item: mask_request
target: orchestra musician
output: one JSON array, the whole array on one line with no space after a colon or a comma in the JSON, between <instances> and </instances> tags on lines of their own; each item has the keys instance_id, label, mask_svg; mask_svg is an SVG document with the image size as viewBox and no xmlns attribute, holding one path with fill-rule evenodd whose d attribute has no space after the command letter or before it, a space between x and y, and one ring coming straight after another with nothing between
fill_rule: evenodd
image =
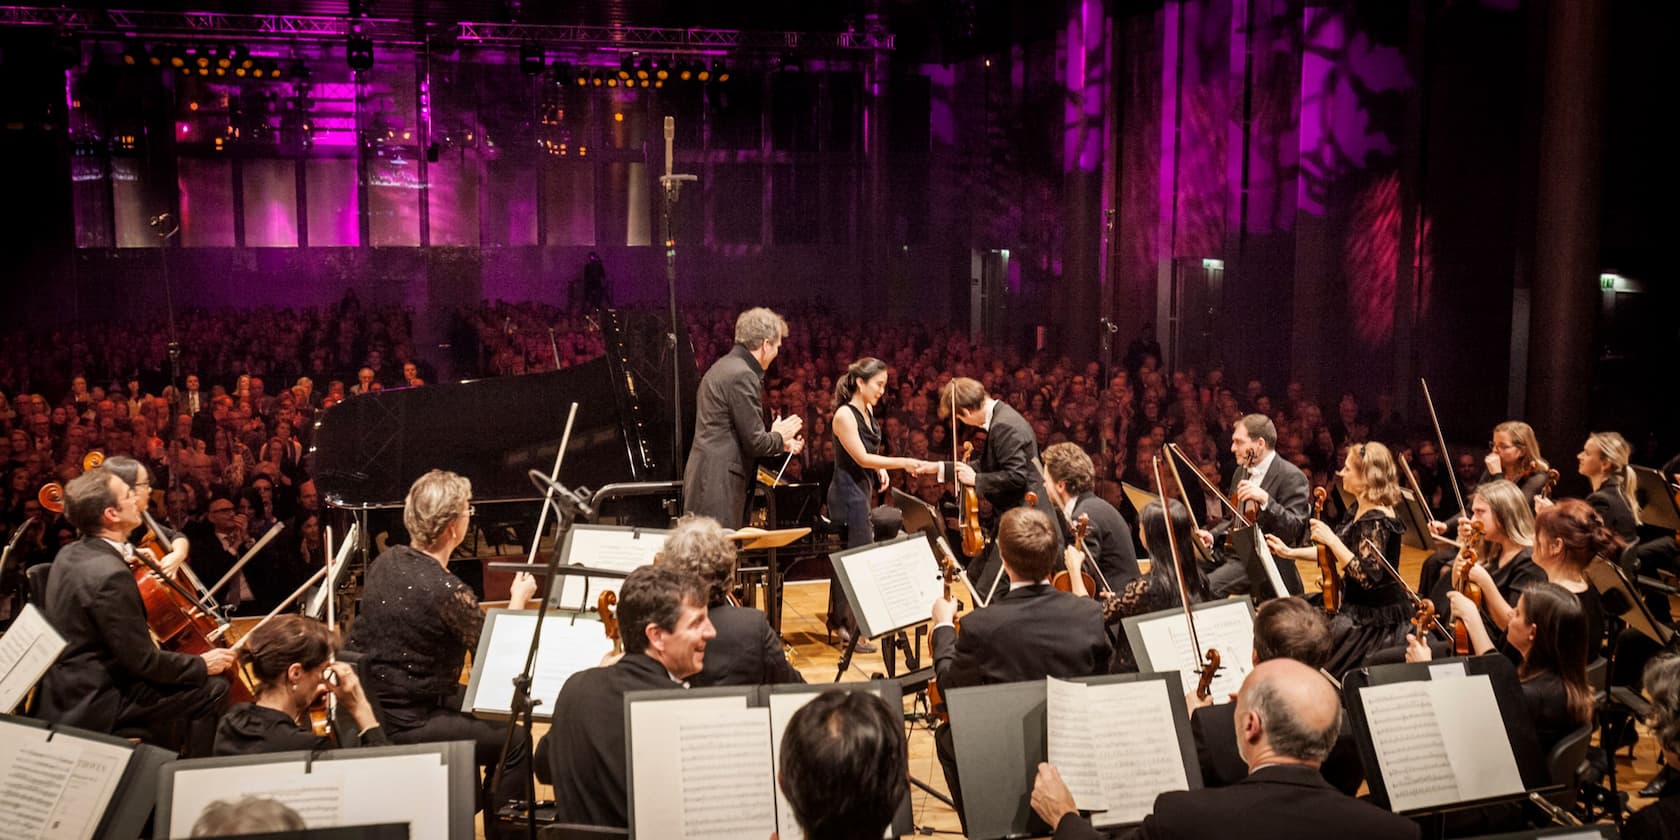
<instances>
[{"instance_id":1,"label":"orchestra musician","mask_svg":"<svg viewBox=\"0 0 1680 840\"><path fill-rule=\"evenodd\" d=\"M1644 669L1642 681L1644 691L1652 706L1649 724L1658 741L1665 774L1673 774L1673 768L1680 765L1680 654L1668 653L1651 660ZM1680 835L1680 784L1667 781L1655 792L1641 791L1640 796L1659 796L1659 800L1644 807L1629 818L1620 835L1627 840L1666 840Z\"/></svg>"},{"instance_id":2,"label":"orchestra musician","mask_svg":"<svg viewBox=\"0 0 1680 840\"><path fill-rule=\"evenodd\" d=\"M1550 483L1549 465L1540 455L1539 446L1532 427L1521 421L1505 421L1495 427L1489 445L1489 452L1483 459L1484 471L1471 489L1499 479L1509 481L1522 491L1525 505L1533 510L1536 496ZM1450 566L1458 549L1441 549L1425 559L1420 575L1418 591L1429 592L1446 566ZM1442 535L1460 529L1459 515L1443 521L1432 520L1428 527L1433 534Z\"/></svg>"},{"instance_id":3,"label":"orchestra musician","mask_svg":"<svg viewBox=\"0 0 1680 840\"><path fill-rule=\"evenodd\" d=\"M104 460L104 466L119 477L136 492L138 506L143 519L141 527L129 535L129 542L138 547L148 529L143 516L148 512L153 489L150 470L141 462L128 456L113 456ZM189 543L185 535L167 528L160 522L158 526L161 532L156 535L159 542L169 549L164 556L151 558L165 574L173 575L188 559L190 551Z\"/></svg>"},{"instance_id":4,"label":"orchestra musician","mask_svg":"<svg viewBox=\"0 0 1680 840\"><path fill-rule=\"evenodd\" d=\"M1630 464L1631 444L1617 432L1598 432L1590 434L1577 458L1578 472L1589 480L1592 490L1586 501L1600 516L1608 528L1624 542L1630 544L1637 541L1640 522L1638 511L1639 506L1634 493L1635 479ZM1542 507L1550 502L1542 498L1535 502Z\"/></svg>"},{"instance_id":5,"label":"orchestra musician","mask_svg":"<svg viewBox=\"0 0 1680 840\"><path fill-rule=\"evenodd\" d=\"M258 681L256 702L236 704L223 715L216 730L215 755L243 755L302 750L315 751L338 746L330 737L311 729L310 709L330 692L342 703L357 726L361 746L383 746L391 743L376 718L354 669L346 663L331 661L337 646L336 634L322 622L296 613L276 616L253 631L239 654Z\"/></svg>"},{"instance_id":6,"label":"orchestra musician","mask_svg":"<svg viewBox=\"0 0 1680 840\"><path fill-rule=\"evenodd\" d=\"M813 840L879 840L887 830L908 786L907 747L900 715L878 696L867 692L831 689L816 696L792 715L782 737L778 782L804 836Z\"/></svg>"},{"instance_id":7,"label":"orchestra musician","mask_svg":"<svg viewBox=\"0 0 1680 840\"><path fill-rule=\"evenodd\" d=\"M467 652L476 650L485 618L471 587L448 571L449 559L468 533L473 513L470 480L452 472L433 469L414 481L405 498L402 520L413 544L390 546L370 563L363 589L361 605L346 646L362 655L363 684L382 710L387 739L397 744L458 740L474 741L476 762L485 769L479 805L492 815L497 803L523 798L530 766L530 743L522 730L517 730L502 766L500 788L490 790L507 731L503 725L462 713L460 675ZM520 611L537 591L533 577L521 572L512 581L509 608Z\"/></svg>"},{"instance_id":8,"label":"orchestra musician","mask_svg":"<svg viewBox=\"0 0 1680 840\"><path fill-rule=\"evenodd\" d=\"M1168 499L1166 508L1159 499L1146 505L1139 515L1144 547L1150 558L1150 571L1127 581L1113 598L1103 601L1104 621L1109 625L1115 646L1110 673L1131 673L1139 670L1129 637L1119 629L1124 618L1177 607L1182 603L1174 563L1180 567L1192 605L1212 600L1207 580L1191 551L1192 523L1186 507L1176 499ZM1174 558L1170 549L1176 543L1179 557ZM1168 536L1169 510L1173 539Z\"/></svg>"},{"instance_id":9,"label":"orchestra musician","mask_svg":"<svg viewBox=\"0 0 1680 840\"><path fill-rule=\"evenodd\" d=\"M746 310L736 318L733 349L713 363L698 385L694 437L685 467L683 485L684 512L710 516L727 529L738 529L742 524L757 459L785 452L798 455L803 446L803 420L796 415L776 419L767 430L764 425L761 398L763 374L778 355L789 330L784 320L774 312L763 307Z\"/></svg>"},{"instance_id":10,"label":"orchestra musician","mask_svg":"<svg viewBox=\"0 0 1680 840\"><path fill-rule=\"evenodd\" d=\"M1232 477L1230 496L1239 508L1252 504L1260 506L1255 520L1265 534L1290 544L1302 542L1310 514L1309 480L1299 468L1276 453L1277 430L1272 420L1261 414L1247 414L1234 423L1230 448L1238 465ZM1243 560L1234 556L1225 556L1223 561L1208 569L1209 584L1216 597L1248 593L1252 589ZM1213 530L1200 529L1195 533L1203 545L1216 551L1222 548L1233 520L1229 518L1215 526Z\"/></svg>"},{"instance_id":11,"label":"orchestra musician","mask_svg":"<svg viewBox=\"0 0 1680 840\"><path fill-rule=\"evenodd\" d=\"M696 515L685 515L667 536L653 562L696 575L707 585L707 612L717 634L707 645L703 669L687 678L692 687L806 682L804 677L788 662L780 636L771 628L763 611L733 604L728 593L735 579L737 548L714 519Z\"/></svg>"},{"instance_id":12,"label":"orchestra musician","mask_svg":"<svg viewBox=\"0 0 1680 840\"><path fill-rule=\"evenodd\" d=\"M149 741L164 737L166 729L184 724L187 756L205 756L211 752L216 719L225 705L230 686L224 679L209 679L235 667L235 653L218 647L197 656L160 650L151 637L144 606L127 558L134 551L125 539L142 523L137 492L109 468L95 467L70 482L65 489L65 515L83 536L59 551L50 570L43 612L46 619L68 644L41 681L35 715L53 723L104 732L143 728Z\"/></svg>"},{"instance_id":13,"label":"orchestra musician","mask_svg":"<svg viewBox=\"0 0 1680 840\"><path fill-rule=\"evenodd\" d=\"M611 665L576 672L564 684L553 711L553 724L539 752L547 756L554 788L556 816L560 822L609 827L628 827L627 749L624 718L624 695L629 691L684 688L687 680L703 669L707 646L717 633L708 617L707 584L693 574L667 566L653 565L636 569L625 580L618 594L618 622L622 630L624 656Z\"/></svg>"},{"instance_id":14,"label":"orchestra musician","mask_svg":"<svg viewBox=\"0 0 1680 840\"><path fill-rule=\"evenodd\" d=\"M947 597L936 600L932 608L934 670L942 689L1057 677L1066 678L1105 674L1113 651L1096 601L1055 590L1049 579L1061 555L1056 528L1047 514L1032 508L1018 507L1008 510L999 521L996 545L1009 586L988 605L965 616L960 634L955 628L956 601ZM952 736L948 723L935 730L936 749L960 818L964 818Z\"/></svg>"},{"instance_id":15,"label":"orchestra musician","mask_svg":"<svg viewBox=\"0 0 1680 840\"><path fill-rule=\"evenodd\" d=\"M1094 465L1089 455L1072 442L1060 442L1047 447L1042 454L1044 482L1050 501L1062 514L1060 519L1064 529L1071 529L1083 514L1089 523L1083 546L1069 546L1065 555L1072 579L1077 580L1085 558L1089 557L1101 573L1096 580L1098 586L1120 588L1140 575L1131 530L1118 509L1093 493ZM1063 536L1070 540L1074 534L1069 530Z\"/></svg>"},{"instance_id":16,"label":"orchestra musician","mask_svg":"<svg viewBox=\"0 0 1680 840\"><path fill-rule=\"evenodd\" d=\"M1401 496L1392 455L1384 444L1373 442L1351 446L1338 476L1344 489L1356 497L1357 507L1338 529L1316 518L1308 523L1312 541L1331 549L1335 562L1342 567L1341 580L1343 588L1339 609L1331 620L1332 651L1324 668L1337 679L1349 669L1359 666L1369 653L1404 643L1405 630L1414 611L1403 585L1388 572L1376 551L1391 563L1400 556L1402 524L1393 511ZM1317 559L1313 546L1297 548L1285 545L1280 538L1268 533L1267 544L1275 556L1300 563Z\"/></svg>"},{"instance_id":17,"label":"orchestra musician","mask_svg":"<svg viewBox=\"0 0 1680 840\"><path fill-rule=\"evenodd\" d=\"M1037 440L1031 424L1014 408L988 394L982 383L967 377L954 377L941 388L938 415L942 421L954 415L962 424L987 431L986 443L977 467L961 461L925 463L914 472L936 476L939 483L951 482L953 475L958 483L971 486L988 501L999 520L1007 511L1024 505L1029 491L1036 494L1041 511L1053 514L1040 470ZM997 550L989 547L984 557L975 559L969 570L969 578L980 591L976 597L987 598L1005 583L1005 572L996 558ZM1056 541L1060 552L1060 529L1055 529Z\"/></svg>"}]
</instances>

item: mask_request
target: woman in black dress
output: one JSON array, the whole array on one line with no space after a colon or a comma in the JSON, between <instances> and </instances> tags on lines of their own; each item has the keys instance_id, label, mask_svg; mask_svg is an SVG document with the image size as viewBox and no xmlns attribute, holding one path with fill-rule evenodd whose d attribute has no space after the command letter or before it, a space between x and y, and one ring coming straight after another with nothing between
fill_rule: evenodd
<instances>
[{"instance_id":1,"label":"woman in black dress","mask_svg":"<svg viewBox=\"0 0 1680 840\"><path fill-rule=\"evenodd\" d=\"M1586 578L1586 568L1598 556L1618 556L1623 545L1592 508L1580 500L1566 499L1545 508L1536 519L1533 561L1548 581L1575 595L1581 605L1586 623L1584 641L1587 661L1597 658L1603 641L1604 611L1599 593ZM1474 564L1468 570L1469 579L1481 588L1487 615L1499 629L1506 630L1514 612L1510 596L1497 585L1485 566Z\"/></svg>"},{"instance_id":2,"label":"woman in black dress","mask_svg":"<svg viewBox=\"0 0 1680 840\"><path fill-rule=\"evenodd\" d=\"M1393 511L1401 496L1392 455L1386 445L1373 442L1351 446L1339 475L1343 488L1356 497L1356 509L1336 530L1317 518L1309 522L1311 540L1330 549L1340 572L1342 588L1339 608L1330 621L1332 652L1324 670L1337 678L1362 662L1372 652L1403 644L1412 610L1406 590L1383 565L1384 558L1391 564L1399 559L1403 526ZM1273 555L1297 562L1311 562L1317 557L1314 547L1290 548L1272 535L1265 536Z\"/></svg>"},{"instance_id":3,"label":"woman in black dress","mask_svg":"<svg viewBox=\"0 0 1680 840\"><path fill-rule=\"evenodd\" d=\"M335 634L321 621L295 614L277 616L254 631L239 653L242 663L251 669L258 682L256 702L236 704L222 716L216 732L215 755L242 755L301 750L319 750L334 747L333 741L312 731L307 710L330 691L355 722L363 746L382 746L390 743L375 717L354 669L342 662L329 662L337 645Z\"/></svg>"},{"instance_id":4,"label":"woman in black dress","mask_svg":"<svg viewBox=\"0 0 1680 840\"><path fill-rule=\"evenodd\" d=\"M1192 552L1193 526L1186 507L1177 500L1168 500L1173 540L1169 540L1167 508L1158 500L1147 504L1138 516L1144 547L1150 558L1150 570L1126 582L1118 593L1103 593L1103 612L1114 646L1110 673L1137 672L1138 665L1128 637L1120 630L1124 618L1176 607L1182 603L1178 587L1173 557L1169 547L1175 540L1179 550L1177 564L1182 572L1192 605L1212 599L1206 578ZM1074 560L1068 560L1069 570L1077 582L1079 567Z\"/></svg>"},{"instance_id":5,"label":"woman in black dress","mask_svg":"<svg viewBox=\"0 0 1680 840\"><path fill-rule=\"evenodd\" d=\"M888 371L887 364L878 358L866 357L853 363L836 383L832 427L836 444L834 450L835 470L828 489L828 515L832 521L845 523L848 549L872 542L869 511L876 494L887 484L887 469L915 469L921 462L913 458L879 456L882 437L874 415L874 407L887 389ZM831 633L837 634L841 645L847 644L857 630L856 620L838 584L830 581L827 627ZM857 651L872 652L875 647L860 641Z\"/></svg>"}]
</instances>

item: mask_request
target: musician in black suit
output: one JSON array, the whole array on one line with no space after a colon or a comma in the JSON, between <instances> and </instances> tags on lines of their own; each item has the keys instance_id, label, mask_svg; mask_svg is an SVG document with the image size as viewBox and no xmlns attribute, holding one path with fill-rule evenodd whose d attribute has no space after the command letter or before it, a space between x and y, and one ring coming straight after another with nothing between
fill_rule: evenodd
<instances>
[{"instance_id":1,"label":"musician in black suit","mask_svg":"<svg viewBox=\"0 0 1680 840\"><path fill-rule=\"evenodd\" d=\"M1067 678L1105 674L1113 649L1105 630L1101 608L1096 601L1055 590L1048 580L1060 557L1059 541L1050 518L1040 511L1018 507L1005 512L999 523L996 543L1010 587L988 606L965 616L961 634L955 628L956 601L944 597L932 607L934 670L942 689L1039 679L1049 676ZM936 731L936 747L960 818L964 813L952 738L947 724Z\"/></svg>"},{"instance_id":2,"label":"musician in black suit","mask_svg":"<svg viewBox=\"0 0 1680 840\"><path fill-rule=\"evenodd\" d=\"M977 467L963 462L927 462L916 473L936 475L939 482L955 481L971 486L990 503L996 516L1022 505L1028 492L1036 493L1038 508L1053 518L1054 511L1043 485L1037 441L1031 424L1012 407L990 396L980 382L967 377L956 377L949 381L940 391L939 418L944 421L954 414L961 423L986 430L986 441ZM1003 569L995 558L996 549L989 549L969 570L971 581L981 590L978 596L985 597L1005 583ZM1059 528L1056 532L1059 552L1061 542Z\"/></svg>"},{"instance_id":3,"label":"musician in black suit","mask_svg":"<svg viewBox=\"0 0 1680 840\"><path fill-rule=\"evenodd\" d=\"M141 522L136 491L114 473L102 467L84 473L66 486L65 516L82 532L82 538L60 550L50 570L44 609L45 618L65 639L68 646L42 679L36 716L57 724L105 732L139 726L154 734L178 721L188 724L189 755L209 755L216 720L226 703L229 687L225 680L209 678L232 669L236 660L234 652L220 647L196 656L160 650L150 636L144 605L125 557L133 551L124 540Z\"/></svg>"},{"instance_id":4,"label":"musician in black suit","mask_svg":"<svg viewBox=\"0 0 1680 840\"><path fill-rule=\"evenodd\" d=\"M628 827L627 761L623 696L630 691L687 688L686 680L702 670L708 644L717 634L707 615L707 585L693 574L665 566L641 567L630 574L619 591L618 617L626 654L613 665L580 671L567 680L556 702L551 730L538 752L548 758L554 787L557 818L559 822L614 827Z\"/></svg>"},{"instance_id":5,"label":"musician in black suit","mask_svg":"<svg viewBox=\"0 0 1680 840\"><path fill-rule=\"evenodd\" d=\"M797 454L803 446L801 417L793 416L778 418L766 431L762 414L761 392L764 373L776 357L788 331L785 321L770 309L756 308L743 312L736 321L734 347L711 366L700 382L697 394L695 432L684 473L684 512L711 516L727 529L741 527L750 486L756 475L756 459L787 452Z\"/></svg>"},{"instance_id":6,"label":"musician in black suit","mask_svg":"<svg viewBox=\"0 0 1680 840\"><path fill-rule=\"evenodd\" d=\"M687 679L692 687L720 685L756 685L774 683L805 683L803 676L789 664L781 640L760 610L734 605L728 595L736 573L736 548L714 519L687 514L670 533L655 558L655 563L697 575L707 586L707 612L717 634L707 645L703 669Z\"/></svg>"},{"instance_id":7,"label":"musician in black suit","mask_svg":"<svg viewBox=\"0 0 1680 840\"><path fill-rule=\"evenodd\" d=\"M1078 561L1089 572L1089 567L1082 562L1085 557L1091 558L1100 572L1096 581L1098 587L1118 594L1127 582L1140 576L1132 533L1118 509L1093 493L1094 465L1089 456L1074 443L1062 442L1047 447L1042 456L1044 482L1052 504L1061 511L1061 523L1070 542L1080 515L1086 515L1089 525L1083 546L1069 546L1069 556L1084 549L1078 560L1069 560L1070 565Z\"/></svg>"},{"instance_id":8,"label":"musician in black suit","mask_svg":"<svg viewBox=\"0 0 1680 840\"><path fill-rule=\"evenodd\" d=\"M1325 613L1302 598L1275 598L1261 605L1253 622L1253 664L1281 658L1293 659L1321 671L1330 656L1332 644ZM1236 784L1249 775L1238 744L1234 703L1213 703L1214 698L1199 702L1192 691L1186 699L1192 706L1191 725L1205 787L1218 787ZM1327 782L1345 794L1356 795L1365 777L1351 729L1344 720L1342 731L1319 770Z\"/></svg>"},{"instance_id":9,"label":"musician in black suit","mask_svg":"<svg viewBox=\"0 0 1680 840\"><path fill-rule=\"evenodd\" d=\"M1127 838L1243 836L1246 840L1293 840L1300 837L1359 837L1368 840L1399 840L1420 837L1419 828L1413 821L1337 791L1320 776L1319 768L1342 730L1342 711L1335 691L1317 670L1288 658L1261 662L1245 680L1233 708L1239 731L1239 749L1250 771L1243 781L1228 787L1160 793L1150 814ZM1103 836L1076 812L1072 796L1053 765L1041 763L1031 798L1034 811L1055 829L1056 840L1082 840Z\"/></svg>"},{"instance_id":10,"label":"musician in black suit","mask_svg":"<svg viewBox=\"0 0 1680 840\"><path fill-rule=\"evenodd\" d=\"M1297 545L1304 539L1311 512L1309 481L1300 469L1276 453L1277 432L1274 422L1262 414L1248 414L1233 424L1231 450L1238 464L1232 478L1230 498L1240 508L1251 502L1260 506L1256 522L1264 533L1276 536L1286 544ZM1215 597L1247 593L1252 589L1243 561L1228 553L1221 564L1209 571L1208 578ZM1197 535L1205 546L1216 549L1223 543L1234 520L1228 519L1215 526L1214 531L1198 530Z\"/></svg>"}]
</instances>

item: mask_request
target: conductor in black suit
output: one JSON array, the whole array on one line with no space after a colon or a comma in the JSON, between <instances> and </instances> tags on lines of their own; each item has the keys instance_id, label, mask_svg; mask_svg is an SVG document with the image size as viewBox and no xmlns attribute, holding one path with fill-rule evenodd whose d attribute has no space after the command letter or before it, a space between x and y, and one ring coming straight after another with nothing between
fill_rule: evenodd
<instances>
[{"instance_id":1,"label":"conductor in black suit","mask_svg":"<svg viewBox=\"0 0 1680 840\"><path fill-rule=\"evenodd\" d=\"M1239 419L1233 426L1231 450L1238 464L1232 478L1230 497L1240 509L1250 502L1260 505L1256 521L1264 533L1274 535L1288 545L1299 545L1304 538L1311 512L1309 482L1303 471L1276 453L1277 430L1272 420L1262 414L1249 414ZM1243 562L1228 551L1222 564L1208 572L1209 585L1216 597L1248 593L1252 588ZM1228 518L1212 531L1198 530L1197 537L1208 547L1217 548L1223 543L1233 520Z\"/></svg>"},{"instance_id":2,"label":"conductor in black suit","mask_svg":"<svg viewBox=\"0 0 1680 840\"><path fill-rule=\"evenodd\" d=\"M786 322L774 312L762 307L745 311L736 319L734 347L709 368L698 388L694 437L685 468L683 487L684 512L711 516L727 529L738 529L742 524L749 488L756 473L755 460L785 452L797 454L803 446L801 417L781 417L765 429L761 401L762 379L788 333Z\"/></svg>"},{"instance_id":3,"label":"conductor in black suit","mask_svg":"<svg viewBox=\"0 0 1680 840\"><path fill-rule=\"evenodd\" d=\"M1113 506L1093 493L1094 464L1088 455L1074 443L1062 442L1047 447L1042 456L1045 485L1051 501L1062 513L1061 523L1070 541L1080 516L1086 515L1089 525L1078 562L1089 573L1089 564L1083 558L1091 558L1100 572L1095 581L1098 587L1118 594L1126 582L1139 576L1132 532L1119 511ZM1082 546L1069 545L1070 555Z\"/></svg>"},{"instance_id":4,"label":"conductor in black suit","mask_svg":"<svg viewBox=\"0 0 1680 840\"><path fill-rule=\"evenodd\" d=\"M36 716L54 723L108 733L126 727L141 727L155 734L177 722L188 724L189 755L209 756L216 721L227 701L228 682L209 677L229 671L237 661L233 651L220 647L196 656L160 650L151 637L141 596L125 559L132 551L125 539L141 522L137 492L109 469L98 467L83 474L67 485L65 514L83 537L60 550L51 567L44 606L45 619L66 639L67 647L41 682Z\"/></svg>"},{"instance_id":5,"label":"conductor in black suit","mask_svg":"<svg viewBox=\"0 0 1680 840\"><path fill-rule=\"evenodd\" d=\"M707 585L707 611L717 635L707 643L703 669L687 679L693 687L721 685L755 685L777 683L805 683L803 676L788 663L781 637L771 628L763 611L733 604L727 595L736 574L736 547L716 522L708 517L688 515L669 533L654 563L695 574Z\"/></svg>"},{"instance_id":6,"label":"conductor in black suit","mask_svg":"<svg viewBox=\"0 0 1680 840\"><path fill-rule=\"evenodd\" d=\"M1101 607L1095 600L1055 590L1048 581L1062 554L1055 526L1042 511L1019 507L1006 511L999 523L996 543L1008 581L1008 591L999 594L990 605L964 617L961 634L953 627L957 604L953 599L940 599L932 606L934 670L942 690L973 686L1057 677L1065 678L1105 674L1113 649L1105 630ZM936 749L960 818L964 816L951 730L947 724L935 731Z\"/></svg>"},{"instance_id":7,"label":"conductor in black suit","mask_svg":"<svg viewBox=\"0 0 1680 840\"><path fill-rule=\"evenodd\" d=\"M1419 827L1413 821L1339 792L1324 781L1318 769L1342 731L1342 711L1335 691L1317 670L1291 659L1274 659L1259 664L1245 680L1235 704L1240 752L1250 771L1243 781L1228 787L1161 793L1155 800L1152 813L1126 837L1139 838L1242 836L1246 840L1294 840L1301 837L1359 837L1365 840L1408 840L1419 837ZM1055 840L1082 840L1102 837L1075 809L1072 797L1053 764L1041 763L1031 798L1034 811L1055 829Z\"/></svg>"},{"instance_id":8,"label":"conductor in black suit","mask_svg":"<svg viewBox=\"0 0 1680 840\"><path fill-rule=\"evenodd\" d=\"M957 482L971 486L989 502L997 516L1023 504L1028 491L1036 492L1039 509L1053 517L1054 510L1043 485L1037 442L1031 424L1012 407L990 396L980 382L966 377L956 377L949 381L940 391L939 418L946 421L953 413L961 423L986 430L986 441L977 467L963 462L927 462L917 473L936 475L939 482L950 482L954 476ZM969 569L971 581L981 590L977 597L989 598L1005 581L992 548ZM1058 552L1062 539L1056 529Z\"/></svg>"}]
</instances>

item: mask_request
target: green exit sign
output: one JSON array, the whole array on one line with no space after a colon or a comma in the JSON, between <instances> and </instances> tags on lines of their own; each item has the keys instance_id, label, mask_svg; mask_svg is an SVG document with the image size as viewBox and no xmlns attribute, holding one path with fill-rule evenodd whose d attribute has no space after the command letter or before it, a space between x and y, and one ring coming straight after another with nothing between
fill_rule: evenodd
<instances>
[{"instance_id":1,"label":"green exit sign","mask_svg":"<svg viewBox=\"0 0 1680 840\"><path fill-rule=\"evenodd\" d=\"M1619 275L1612 273L1602 273L1599 278L1601 290L1606 291L1612 291L1616 288L1617 281L1621 279Z\"/></svg>"},{"instance_id":2,"label":"green exit sign","mask_svg":"<svg viewBox=\"0 0 1680 840\"><path fill-rule=\"evenodd\" d=\"M1223 270L1224 266L1224 261L1219 259L1205 258L1202 261L1203 268L1206 270Z\"/></svg>"}]
</instances>

